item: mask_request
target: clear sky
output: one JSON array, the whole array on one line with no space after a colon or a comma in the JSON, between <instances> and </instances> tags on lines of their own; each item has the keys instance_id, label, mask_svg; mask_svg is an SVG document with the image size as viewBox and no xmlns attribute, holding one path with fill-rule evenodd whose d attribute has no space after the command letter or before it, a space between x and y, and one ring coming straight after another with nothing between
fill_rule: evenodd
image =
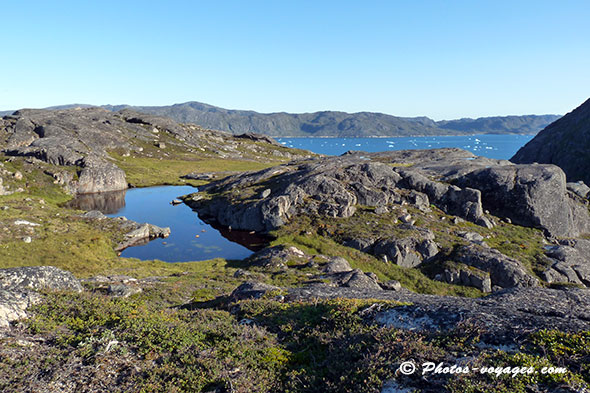
<instances>
[{"instance_id":1,"label":"clear sky","mask_svg":"<svg viewBox=\"0 0 590 393\"><path fill-rule=\"evenodd\" d=\"M308 112L327 110L382 112L402 116L427 116L437 119L515 114L567 113L590 97L590 1L498 1L420 1L416 0L362 1L249 0L239 1L28 1L0 2L0 35L3 45L0 61L0 110L74 103L150 105L166 105L188 101L198 101L232 109L250 109L262 112Z\"/></svg>"}]
</instances>

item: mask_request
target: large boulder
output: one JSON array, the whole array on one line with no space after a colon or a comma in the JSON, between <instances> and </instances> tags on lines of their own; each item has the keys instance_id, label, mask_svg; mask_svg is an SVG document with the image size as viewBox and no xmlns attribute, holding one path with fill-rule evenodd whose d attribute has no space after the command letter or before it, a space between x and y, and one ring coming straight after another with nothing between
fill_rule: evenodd
<instances>
[{"instance_id":1,"label":"large boulder","mask_svg":"<svg viewBox=\"0 0 590 393\"><path fill-rule=\"evenodd\" d=\"M479 270L489 273L492 287L496 286L501 288L524 287L534 287L539 285L539 280L528 273L522 264L517 260L509 257L494 249L484 247L474 244L471 244L458 247L455 253L454 261L479 269Z\"/></svg>"},{"instance_id":2,"label":"large boulder","mask_svg":"<svg viewBox=\"0 0 590 393\"><path fill-rule=\"evenodd\" d=\"M400 238L389 236L376 241L373 245L363 250L379 257L384 256L391 262L403 267L414 267L427 260L435 256L439 251L438 245L434 241L434 235L431 231L422 229L415 227L410 227L416 229L408 233L412 234L408 237Z\"/></svg>"},{"instance_id":3,"label":"large boulder","mask_svg":"<svg viewBox=\"0 0 590 393\"><path fill-rule=\"evenodd\" d=\"M568 194L566 187L566 177L561 169L553 165L506 165L475 170L457 179L457 185L465 187L471 187L480 190L483 207L495 215L508 218L515 224L543 229L550 236L577 236L590 230L590 217L587 210Z\"/></svg>"},{"instance_id":4,"label":"large boulder","mask_svg":"<svg viewBox=\"0 0 590 393\"><path fill-rule=\"evenodd\" d=\"M0 269L0 288L5 290L16 289L27 289L40 290L44 289L61 290L67 290L82 291L82 287L79 281L71 273L52 266L34 266L30 267L24 267Z\"/></svg>"},{"instance_id":5,"label":"large boulder","mask_svg":"<svg viewBox=\"0 0 590 393\"><path fill-rule=\"evenodd\" d=\"M108 192L124 190L127 188L127 184L125 172L113 164L102 161L95 161L92 165L86 166L80 173L77 185L77 194L84 194L102 192Z\"/></svg>"}]
</instances>

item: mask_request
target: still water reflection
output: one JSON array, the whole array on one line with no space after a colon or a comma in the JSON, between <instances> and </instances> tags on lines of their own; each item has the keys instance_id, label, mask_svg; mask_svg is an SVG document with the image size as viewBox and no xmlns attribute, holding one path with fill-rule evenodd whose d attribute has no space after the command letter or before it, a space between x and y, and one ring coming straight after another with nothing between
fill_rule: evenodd
<instances>
[{"instance_id":1,"label":"still water reflection","mask_svg":"<svg viewBox=\"0 0 590 393\"><path fill-rule=\"evenodd\" d=\"M198 215L187 206L183 204L172 206L170 201L182 195L198 191L191 186L163 186L159 187L140 188L114 192L81 195L69 203L70 207L86 210L98 210L111 217L124 216L131 220L139 222L146 222L163 227L170 227L171 235L165 239L156 239L144 245L127 248L122 253L122 257L133 257L145 260L158 259L169 262L181 262L203 260L215 258L236 259L246 258L263 245L267 241L264 237L243 231L229 231L223 228L215 228L199 219Z\"/></svg>"}]
</instances>

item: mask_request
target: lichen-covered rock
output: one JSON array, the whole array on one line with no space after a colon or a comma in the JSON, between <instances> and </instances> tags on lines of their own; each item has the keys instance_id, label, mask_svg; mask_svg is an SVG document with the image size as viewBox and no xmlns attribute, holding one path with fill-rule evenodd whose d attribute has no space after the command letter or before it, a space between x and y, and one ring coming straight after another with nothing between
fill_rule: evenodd
<instances>
[{"instance_id":1,"label":"lichen-covered rock","mask_svg":"<svg viewBox=\"0 0 590 393\"><path fill-rule=\"evenodd\" d=\"M71 273L52 266L35 266L31 267L22 267L16 268L0 269L0 327L4 327L8 326L10 322L27 317L26 309L37 302L42 298L34 291L38 290L67 290L81 292L83 289L80 283Z\"/></svg>"},{"instance_id":2,"label":"lichen-covered rock","mask_svg":"<svg viewBox=\"0 0 590 393\"><path fill-rule=\"evenodd\" d=\"M451 284L469 286L476 288L487 294L492 291L492 284L489 273L485 272L473 267L463 267L459 264L458 266L446 267L441 277L446 282Z\"/></svg>"},{"instance_id":3,"label":"lichen-covered rock","mask_svg":"<svg viewBox=\"0 0 590 393\"><path fill-rule=\"evenodd\" d=\"M253 281L246 281L239 286L231 293L230 298L235 301L253 298L258 298L262 297L266 293L279 290L280 288L275 286L259 282Z\"/></svg>"},{"instance_id":4,"label":"lichen-covered rock","mask_svg":"<svg viewBox=\"0 0 590 393\"><path fill-rule=\"evenodd\" d=\"M0 288L7 290L14 289L28 289L39 290L43 289L62 290L67 290L82 291L82 287L80 283L70 272L62 270L52 266L33 266L27 267L0 269Z\"/></svg>"},{"instance_id":5,"label":"lichen-covered rock","mask_svg":"<svg viewBox=\"0 0 590 393\"><path fill-rule=\"evenodd\" d=\"M544 278L547 282L554 283L574 283L590 287L590 240L584 239L577 239L564 242L564 244L548 247L546 254L553 262L551 266L544 272Z\"/></svg>"},{"instance_id":6,"label":"lichen-covered rock","mask_svg":"<svg viewBox=\"0 0 590 393\"><path fill-rule=\"evenodd\" d=\"M519 261L509 257L494 249L472 244L458 247L456 251L455 261L466 265L471 266L488 273L491 280L491 285L503 288L522 287L532 287L540 285L538 279L529 274Z\"/></svg>"},{"instance_id":7,"label":"lichen-covered rock","mask_svg":"<svg viewBox=\"0 0 590 393\"><path fill-rule=\"evenodd\" d=\"M9 326L10 322L25 318L27 317L26 309L38 302L41 298L39 295L31 291L10 290L0 289L0 327L5 327Z\"/></svg>"},{"instance_id":8,"label":"lichen-covered rock","mask_svg":"<svg viewBox=\"0 0 590 393\"><path fill-rule=\"evenodd\" d=\"M385 255L389 261L403 267L414 267L427 260L433 257L439 252L439 248L432 238L424 238L408 237L406 238L388 238L382 239L377 242L371 247L369 252L377 256Z\"/></svg>"},{"instance_id":9,"label":"lichen-covered rock","mask_svg":"<svg viewBox=\"0 0 590 393\"><path fill-rule=\"evenodd\" d=\"M340 279L341 283L340 285L345 287L354 288L362 290L381 290L381 288L374 277L372 277L359 269L355 269L351 271L344 273Z\"/></svg>"},{"instance_id":10,"label":"lichen-covered rock","mask_svg":"<svg viewBox=\"0 0 590 393\"><path fill-rule=\"evenodd\" d=\"M478 190L454 186L435 181L416 171L396 168L380 162L371 162L357 156L345 156L317 159L295 164L285 165L252 173L236 175L201 187L201 191L216 194L213 199L201 198L194 194L184 197L184 201L205 218L233 228L268 232L285 224L294 216L300 214L317 214L328 217L345 218L352 216L359 205L382 208L389 204L408 203L425 212L430 211L430 203L434 204L450 214L455 214L487 227L492 227L493 223L484 216L481 204L481 195ZM249 191L260 186L273 191L262 199L259 191Z\"/></svg>"},{"instance_id":11,"label":"lichen-covered rock","mask_svg":"<svg viewBox=\"0 0 590 393\"><path fill-rule=\"evenodd\" d=\"M590 289L564 289L560 290L543 288L512 288L499 291L482 298L467 298L419 294L408 291L360 290L354 288L322 286L289 289L286 299L288 301L322 298L380 299L411 303L409 306L395 307L377 313L374 318L378 323L403 329L432 331L437 333L454 329L461 324L478 327L482 334L480 339L493 343L509 344L533 331L548 329L572 332L590 330Z\"/></svg>"},{"instance_id":12,"label":"lichen-covered rock","mask_svg":"<svg viewBox=\"0 0 590 393\"><path fill-rule=\"evenodd\" d=\"M587 199L589 197L590 191L590 187L588 187L583 181L579 181L577 182L570 182L566 183L567 190L568 190L579 196L579 197Z\"/></svg>"},{"instance_id":13,"label":"lichen-covered rock","mask_svg":"<svg viewBox=\"0 0 590 393\"><path fill-rule=\"evenodd\" d=\"M334 257L323 267L323 271L327 273L335 273L348 272L352 270L351 266L347 260L341 257Z\"/></svg>"},{"instance_id":14,"label":"lichen-covered rock","mask_svg":"<svg viewBox=\"0 0 590 393\"><path fill-rule=\"evenodd\" d=\"M507 165L476 170L465 175L456 181L460 186L476 188L481 191L483 207L495 215L509 218L514 224L544 229L550 236L577 236L590 230L590 217L586 208L579 209L579 204L568 196L565 175L561 169L553 165Z\"/></svg>"},{"instance_id":15,"label":"lichen-covered rock","mask_svg":"<svg viewBox=\"0 0 590 393\"><path fill-rule=\"evenodd\" d=\"M307 261L308 256L300 250L295 247L274 246L272 247L268 247L258 251L249 257L246 261L249 265L263 267L269 269L286 269L288 261Z\"/></svg>"}]
</instances>

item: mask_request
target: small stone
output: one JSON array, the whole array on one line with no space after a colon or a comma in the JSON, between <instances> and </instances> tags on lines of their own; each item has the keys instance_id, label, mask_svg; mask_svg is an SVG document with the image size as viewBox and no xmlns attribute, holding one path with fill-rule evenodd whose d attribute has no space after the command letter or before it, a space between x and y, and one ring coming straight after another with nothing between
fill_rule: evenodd
<instances>
[{"instance_id":1,"label":"small stone","mask_svg":"<svg viewBox=\"0 0 590 393\"><path fill-rule=\"evenodd\" d=\"M23 178L22 172L18 171L14 173L13 176L16 180L22 180Z\"/></svg>"},{"instance_id":2,"label":"small stone","mask_svg":"<svg viewBox=\"0 0 590 393\"><path fill-rule=\"evenodd\" d=\"M375 214L384 214L389 213L389 209L385 206L379 206L374 210Z\"/></svg>"},{"instance_id":3,"label":"small stone","mask_svg":"<svg viewBox=\"0 0 590 393\"><path fill-rule=\"evenodd\" d=\"M32 238L29 236L27 236L22 239L25 243L30 243L32 242Z\"/></svg>"},{"instance_id":4,"label":"small stone","mask_svg":"<svg viewBox=\"0 0 590 393\"><path fill-rule=\"evenodd\" d=\"M331 273L348 272L352 270L352 269L350 265L347 260L341 257L335 257L333 258L324 267L323 271L327 273Z\"/></svg>"},{"instance_id":5,"label":"small stone","mask_svg":"<svg viewBox=\"0 0 590 393\"><path fill-rule=\"evenodd\" d=\"M126 298L132 295L142 292L142 289L138 287L121 284L114 284L108 286L107 293L110 295L116 297L121 297Z\"/></svg>"},{"instance_id":6,"label":"small stone","mask_svg":"<svg viewBox=\"0 0 590 393\"><path fill-rule=\"evenodd\" d=\"M261 194L261 199L264 199L270 196L271 194L271 190L269 189L265 189Z\"/></svg>"},{"instance_id":7,"label":"small stone","mask_svg":"<svg viewBox=\"0 0 590 393\"><path fill-rule=\"evenodd\" d=\"M400 215L399 219L401 222L406 223L410 223L412 218L413 217L409 214L405 214L401 216Z\"/></svg>"},{"instance_id":8,"label":"small stone","mask_svg":"<svg viewBox=\"0 0 590 393\"><path fill-rule=\"evenodd\" d=\"M381 287L385 290L387 290L398 291L402 289L402 287L399 281L395 280L389 280L389 281L382 283L381 282Z\"/></svg>"}]
</instances>

